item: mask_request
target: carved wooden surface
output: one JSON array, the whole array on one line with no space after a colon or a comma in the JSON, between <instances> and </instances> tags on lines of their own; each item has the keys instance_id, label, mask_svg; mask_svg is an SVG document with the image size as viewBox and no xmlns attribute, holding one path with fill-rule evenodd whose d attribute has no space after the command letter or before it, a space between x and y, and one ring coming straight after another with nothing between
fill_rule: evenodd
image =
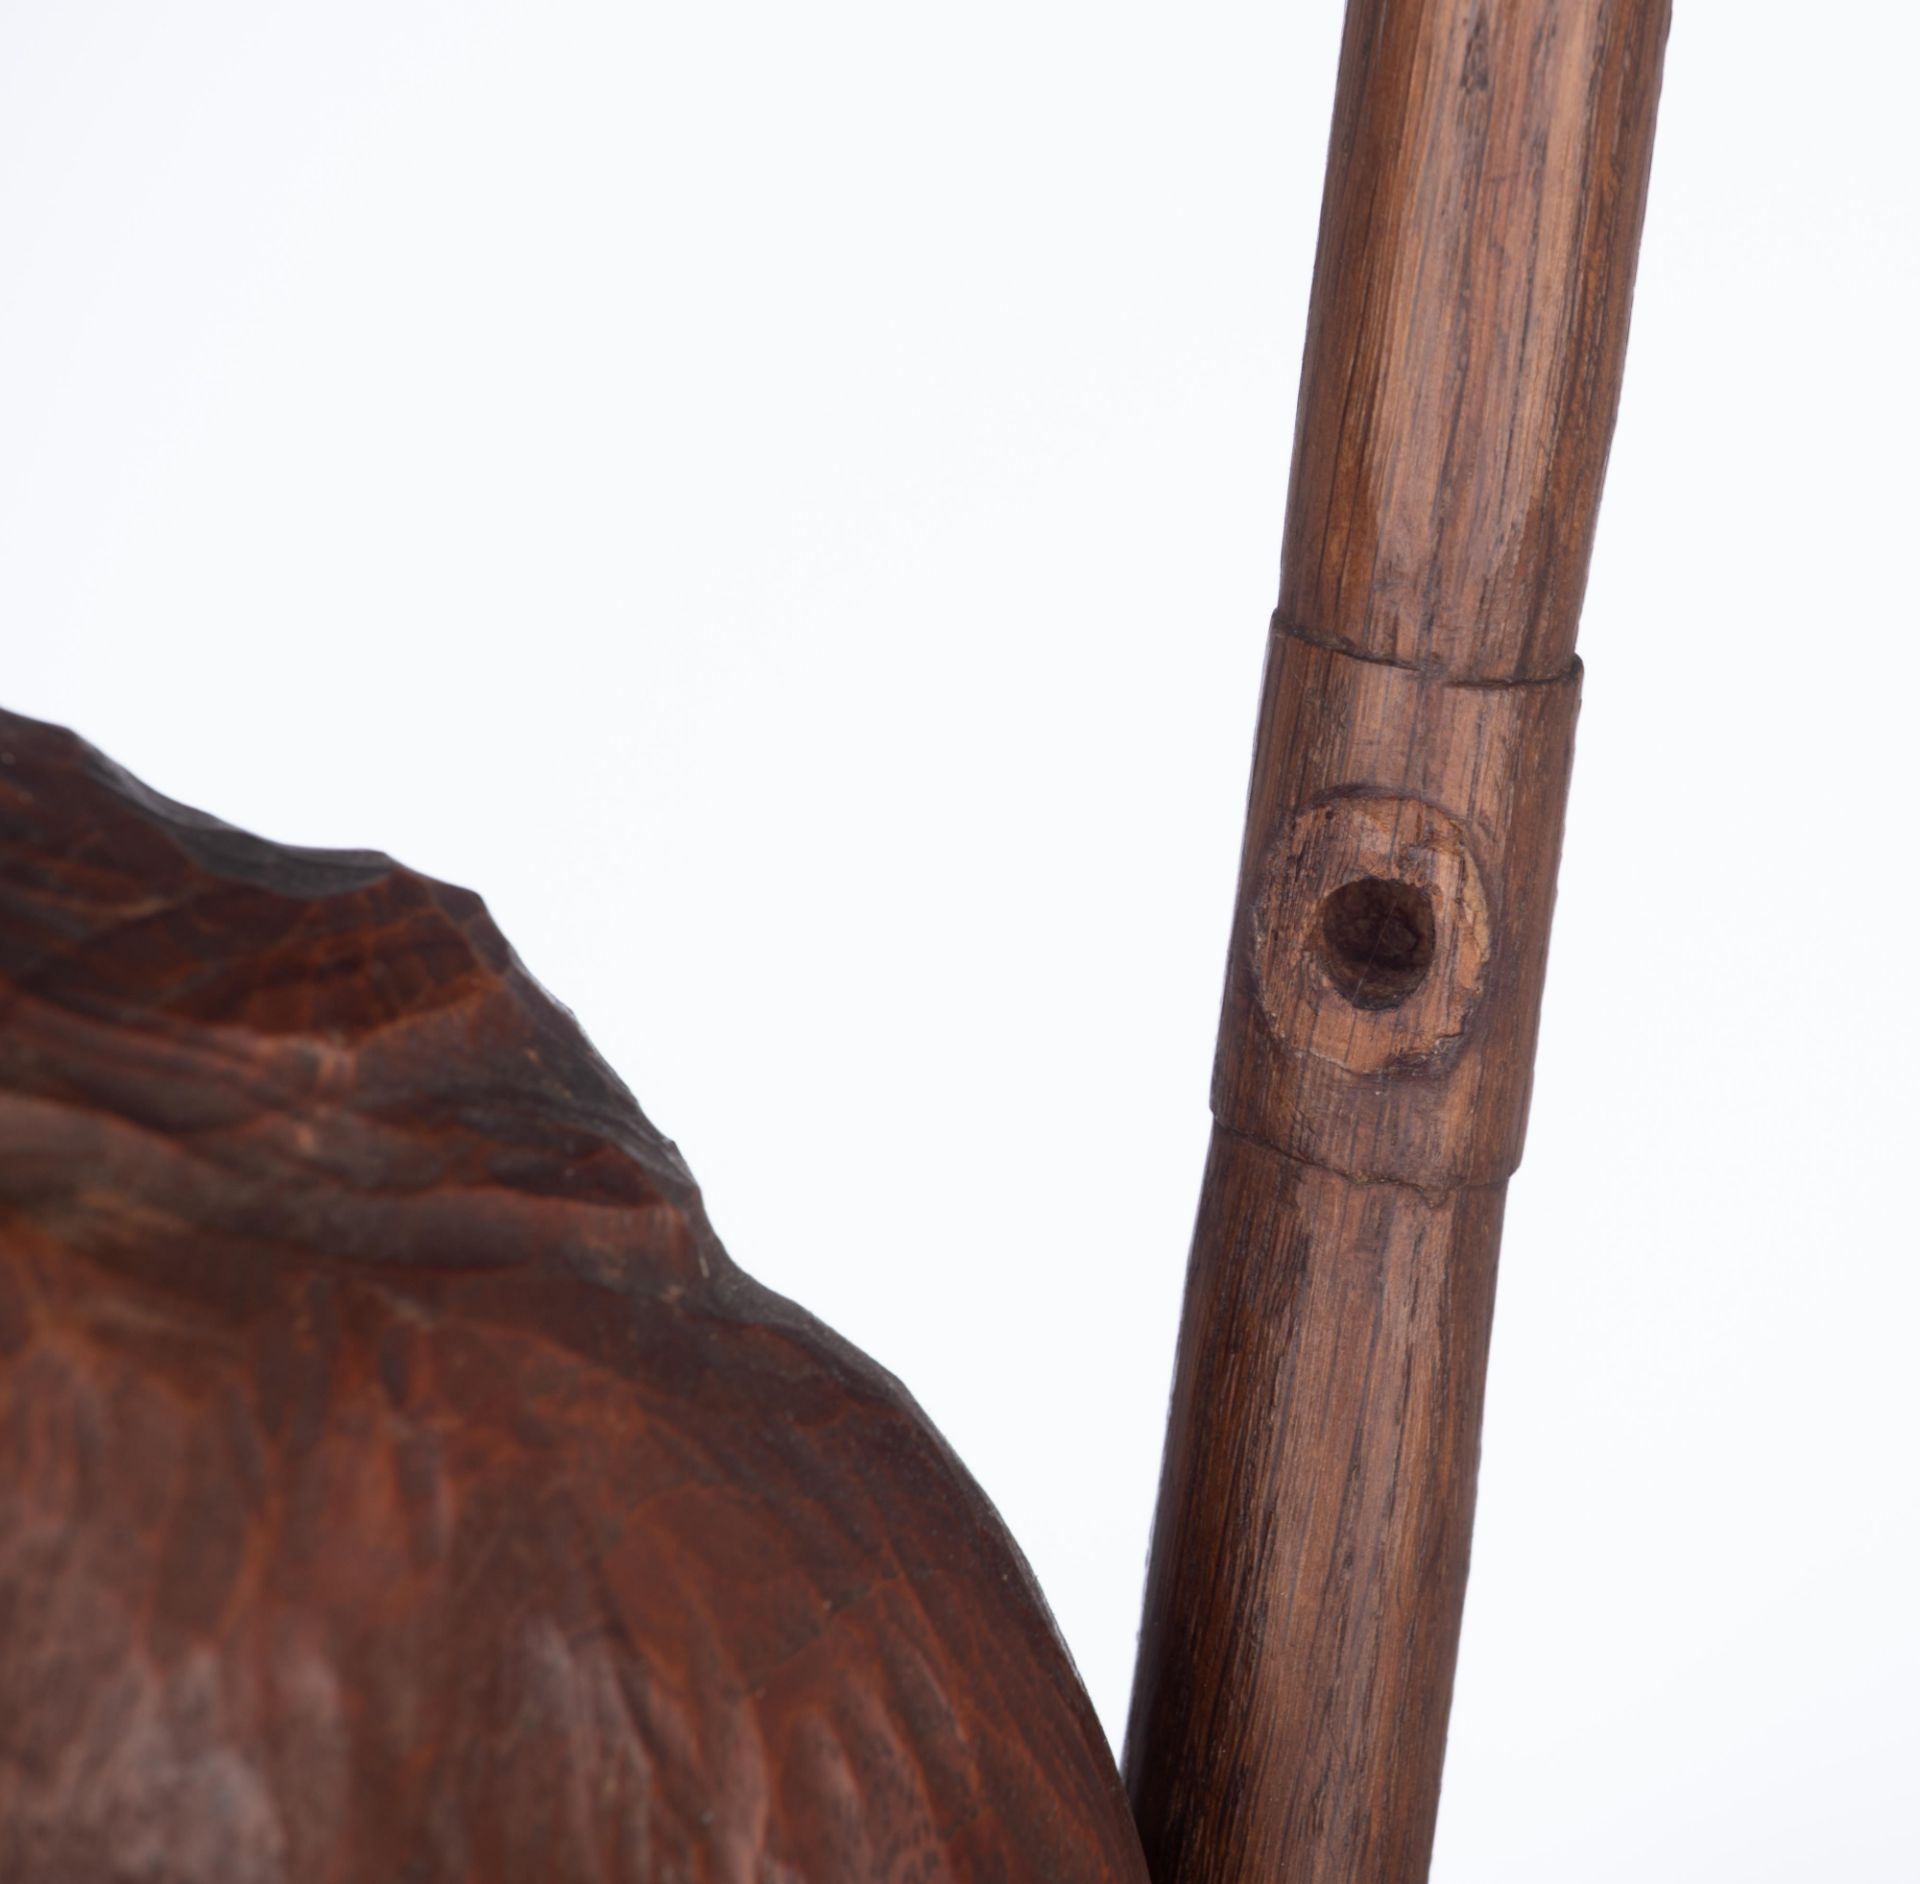
<instances>
[{"instance_id":1,"label":"carved wooden surface","mask_svg":"<svg viewBox=\"0 0 1920 1884\"><path fill-rule=\"evenodd\" d=\"M1139 1849L1104 1741L1029 1574L986 1500L892 1377L728 1262L685 1167L557 1006L526 977L476 899L369 855L303 853L266 844L154 798L65 732L0 715L0 1879L208 1884L882 1881L1143 1879Z\"/></svg>"},{"instance_id":2,"label":"carved wooden surface","mask_svg":"<svg viewBox=\"0 0 1920 1884\"><path fill-rule=\"evenodd\" d=\"M1332 135L1284 545L1214 1086L1215 1131L1191 1260L1125 1767L1154 1884L1417 1884L1428 1872L1465 1577L1504 1185L1521 1153L1578 689L1573 647L1620 380L1667 16L1667 0L1351 0Z\"/></svg>"}]
</instances>

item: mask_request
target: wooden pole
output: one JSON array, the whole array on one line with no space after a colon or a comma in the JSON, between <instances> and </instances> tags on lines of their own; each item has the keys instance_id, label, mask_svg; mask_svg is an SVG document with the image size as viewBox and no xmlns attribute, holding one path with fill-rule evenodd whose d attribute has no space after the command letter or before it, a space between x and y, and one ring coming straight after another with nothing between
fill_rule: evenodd
<instances>
[{"instance_id":1,"label":"wooden pole","mask_svg":"<svg viewBox=\"0 0 1920 1884\"><path fill-rule=\"evenodd\" d=\"M1413 1884L1427 1876L1465 1582L1494 1277L1506 1182L1521 1152L1579 683L1574 642L1620 383L1669 0L1351 0L1340 67L1285 532L1213 1094L1216 1124L1192 1255L1125 1762L1154 1884Z\"/></svg>"}]
</instances>

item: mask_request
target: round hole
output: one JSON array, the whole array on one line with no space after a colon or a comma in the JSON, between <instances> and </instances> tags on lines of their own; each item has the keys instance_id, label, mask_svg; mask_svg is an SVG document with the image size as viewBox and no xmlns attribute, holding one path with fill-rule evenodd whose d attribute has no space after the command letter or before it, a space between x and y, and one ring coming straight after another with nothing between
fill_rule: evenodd
<instances>
[{"instance_id":1,"label":"round hole","mask_svg":"<svg viewBox=\"0 0 1920 1884\"><path fill-rule=\"evenodd\" d=\"M1402 881L1370 876L1350 881L1331 893L1321 905L1320 956L1326 973L1349 1004L1364 1010L1380 1010L1399 1005L1419 987L1434 959L1435 927L1432 903L1425 890Z\"/></svg>"}]
</instances>

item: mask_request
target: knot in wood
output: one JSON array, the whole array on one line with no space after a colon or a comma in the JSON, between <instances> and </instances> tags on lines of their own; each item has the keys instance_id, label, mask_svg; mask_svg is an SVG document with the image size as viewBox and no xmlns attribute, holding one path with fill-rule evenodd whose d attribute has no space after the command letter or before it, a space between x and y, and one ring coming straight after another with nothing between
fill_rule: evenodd
<instances>
[{"instance_id":1,"label":"knot in wood","mask_svg":"<svg viewBox=\"0 0 1920 1884\"><path fill-rule=\"evenodd\" d=\"M1252 899L1249 936L1256 999L1273 1034L1314 1058L1360 1074L1429 1067L1459 1048L1483 986L1493 940L1486 892L1464 827L1446 812L1417 800L1378 794L1339 795L1302 809L1266 853Z\"/></svg>"},{"instance_id":2,"label":"knot in wood","mask_svg":"<svg viewBox=\"0 0 1920 1884\"><path fill-rule=\"evenodd\" d=\"M1272 644L1213 1102L1223 1126L1286 1154L1352 1176L1440 1190L1504 1180L1520 1157L1578 697L1579 669L1543 682L1467 682L1311 642L1281 629Z\"/></svg>"}]
</instances>

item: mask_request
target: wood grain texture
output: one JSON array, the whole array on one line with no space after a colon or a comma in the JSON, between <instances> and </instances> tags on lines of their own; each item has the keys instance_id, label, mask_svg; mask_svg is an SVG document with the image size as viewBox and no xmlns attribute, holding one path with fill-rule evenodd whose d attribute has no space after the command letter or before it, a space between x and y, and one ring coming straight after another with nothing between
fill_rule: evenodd
<instances>
[{"instance_id":1,"label":"wood grain texture","mask_svg":"<svg viewBox=\"0 0 1920 1884\"><path fill-rule=\"evenodd\" d=\"M1169 1437L1170 1468L1163 1492L1128 1769L1155 1879L1416 1879L1425 1877L1457 1645L1503 1190L1485 1185L1429 1196L1399 1185L1355 1182L1216 1128L1205 1182Z\"/></svg>"},{"instance_id":2,"label":"wood grain texture","mask_svg":"<svg viewBox=\"0 0 1920 1884\"><path fill-rule=\"evenodd\" d=\"M1573 647L1619 388L1667 16L1666 0L1351 0L1341 64L1285 535L1214 1082L1215 1130L1190 1265L1125 1768L1154 1884L1416 1884L1428 1874L1466 1572L1503 1193L1523 1141L1580 678Z\"/></svg>"},{"instance_id":3,"label":"wood grain texture","mask_svg":"<svg viewBox=\"0 0 1920 1884\"><path fill-rule=\"evenodd\" d=\"M0 1878L11 1884L525 1884L840 1884L1145 1878L1118 1774L1034 1583L986 1500L895 1380L728 1262L681 1158L507 949L478 900L370 855L304 853L262 843L152 796L65 732L0 715Z\"/></svg>"},{"instance_id":4,"label":"wood grain texture","mask_svg":"<svg viewBox=\"0 0 1920 1884\"><path fill-rule=\"evenodd\" d=\"M1297 630L1364 654L1469 678L1554 678L1571 662L1620 388L1669 0L1351 0L1343 45L1309 321L1283 549L1280 617Z\"/></svg>"}]
</instances>

